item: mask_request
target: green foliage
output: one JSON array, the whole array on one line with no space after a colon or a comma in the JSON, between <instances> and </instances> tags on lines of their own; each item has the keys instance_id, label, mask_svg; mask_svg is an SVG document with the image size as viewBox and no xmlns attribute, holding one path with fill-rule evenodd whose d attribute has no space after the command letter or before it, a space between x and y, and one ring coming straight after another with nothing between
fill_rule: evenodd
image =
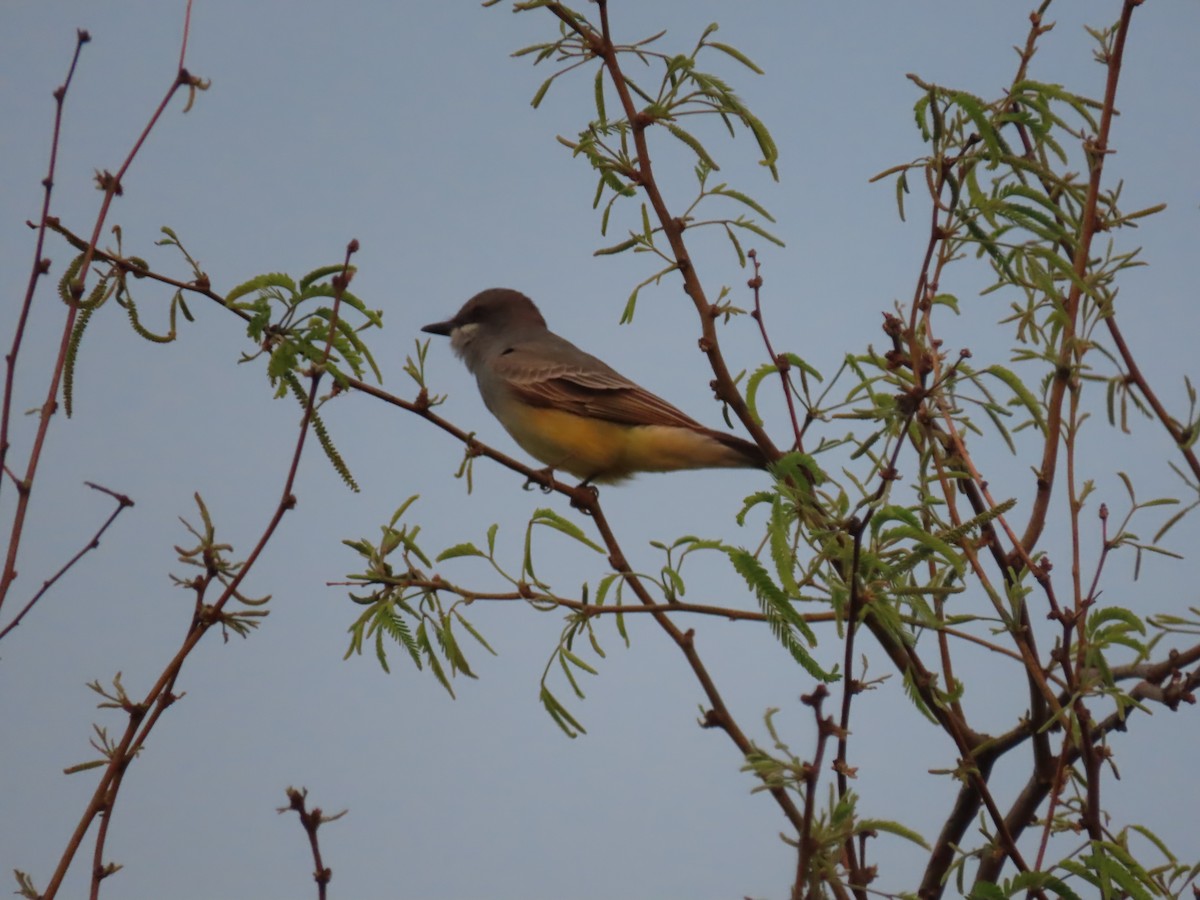
<instances>
[{"instance_id":1,"label":"green foliage","mask_svg":"<svg viewBox=\"0 0 1200 900\"><path fill-rule=\"evenodd\" d=\"M327 278L341 271L342 266L325 266L305 275L297 284L290 276L280 273L266 273L244 282L227 293L224 299L228 308L248 314L247 336L260 347L256 353L243 355L242 361L247 362L266 354L268 358L268 378L278 387L277 396L283 396L288 388L281 382L285 373L297 371L304 365L320 365L344 388L348 373L357 378L363 378L368 367L377 381L381 378L378 368L360 333L363 329L382 327L382 312L368 309L363 302L347 289L340 292L342 310L334 323L332 306L324 302L332 299L339 293ZM357 313L362 321L357 326L347 317L346 309Z\"/></svg>"},{"instance_id":2,"label":"green foliage","mask_svg":"<svg viewBox=\"0 0 1200 900\"><path fill-rule=\"evenodd\" d=\"M350 593L351 600L365 608L350 627L351 641L345 657L362 654L367 643L372 641L379 664L389 672L388 643L401 645L419 670L427 666L438 681L453 695L452 678L459 674L475 677L458 634L459 628L493 655L485 636L465 617L464 608L481 599L523 600L538 610L558 609L558 597L534 575L532 567L536 529L549 529L599 553L600 549L576 524L549 509L536 510L526 528L520 575L510 575L497 558L498 525L488 527L485 550L470 541L457 543L436 554L432 560L419 545L420 525L401 523L418 497L412 496L394 512L377 543L366 539L343 541L360 556L364 571L347 576L356 587L369 589L366 593ZM515 593L498 596L476 592L429 572L435 564L478 559L515 589ZM594 651L603 654L586 617L571 619L553 656L577 696L583 697L574 670L595 671L571 649L574 639L581 629L588 631ZM543 677L541 701L556 723L573 737L583 729L556 698Z\"/></svg>"},{"instance_id":3,"label":"green foliage","mask_svg":"<svg viewBox=\"0 0 1200 900\"><path fill-rule=\"evenodd\" d=\"M733 547L725 549L732 565L745 580L748 586L757 598L773 634L798 663L815 678L825 682L836 680L837 674L824 671L808 652L805 643L810 647L817 644L816 638L801 616L796 613L787 594L775 584L763 566L747 551Z\"/></svg>"},{"instance_id":4,"label":"green foliage","mask_svg":"<svg viewBox=\"0 0 1200 900\"><path fill-rule=\"evenodd\" d=\"M225 632L232 631L244 638L270 613L265 608L271 596L251 597L238 587L245 562L229 560L228 555L233 549L232 545L217 541L215 525L201 496L197 492L194 497L201 519L202 526L198 528L181 518L186 529L197 540L193 547L175 546L179 561L191 569L199 570L199 574L188 577L171 574L171 581L183 589L197 592L197 616L210 618ZM209 606L200 605L213 582L220 585L240 607L216 609L216 602Z\"/></svg>"},{"instance_id":5,"label":"green foliage","mask_svg":"<svg viewBox=\"0 0 1200 900\"><path fill-rule=\"evenodd\" d=\"M582 700L584 675L597 675L606 615L623 641L629 641L630 590L646 619L658 619L691 659L691 634L677 624L686 612L762 622L818 690L803 699L817 711L816 761L802 759L782 741L768 712L769 751L751 739L744 766L760 791L800 800L798 895L834 897L867 890L875 871L851 859L884 834L933 852L939 885L956 875L963 896L1152 896L1176 894L1197 875L1146 833L1114 831L1093 804L1109 754L1108 735L1149 703L1131 684L1150 665L1166 633L1200 634L1200 614L1155 616L1105 595L1099 586L1111 554L1144 555L1176 556L1159 542L1200 500L1195 473L1176 467L1193 501L1139 500L1127 475L1127 510L1110 534L1108 507L1099 510L1103 536L1090 588L1079 570L1090 549L1082 516L1094 499L1081 436L1102 389L1110 423L1128 429L1130 409L1160 421L1185 452L1200 438L1197 394L1187 380L1188 414L1164 416L1107 335L1117 311L1117 278L1142 263L1138 249L1121 246L1119 238L1162 205L1124 212L1120 190L1098 178L1106 151L1097 142L1113 111L1101 102L1030 76L1037 42L1049 31L1038 12L1012 81L989 97L910 76L919 91L913 110L924 154L876 176L894 177L898 209L926 201L934 215L913 302L884 314L882 348L865 341L829 378L789 347L773 347L745 378L743 421L777 434L778 423L764 423L765 392L782 391L789 411L787 451L769 464L772 483L747 496L735 522L757 534L744 547L691 535L651 544L665 558L648 573L628 570L614 544L601 548L576 522L549 509L536 510L526 527L516 576L497 562L495 525L484 548L464 540L436 555L438 565L485 565L516 590L503 596L474 591L425 572L431 565L415 548L416 528L391 526L391 543L349 542L370 564L355 580L374 587L352 632L352 653L373 637L383 665L385 635L449 687L448 674L469 673L455 637L459 609L482 598L512 600L564 614L564 627L543 671L539 700L563 733L575 738L584 728L551 687L552 677ZM740 266L748 262L745 240L783 244L761 224L775 222L764 204L714 177L726 163L705 129L708 122L753 135L763 163L775 174L779 154L769 134L723 76L706 71L714 58L759 72L751 58L704 32L689 52L669 52L661 35L617 45L582 13L547 0L514 5L558 17L558 36L516 52L557 67L534 94L535 107L567 72L590 66L588 125L560 142L591 165L602 236L619 204L631 221L595 254L653 253L653 273L633 287L620 318L632 320L642 288L679 274L698 299L683 239L699 226L721 228ZM983 809L976 847L966 833L970 814L948 824L934 848L903 822L860 816L855 790L853 698L883 679L866 680L867 660L883 653L917 714L944 733L956 761L938 774L954 780L963 808ZM975 731L967 704L989 698L955 669L970 650L1010 662L1030 708L996 736ZM535 566L545 528L607 558L576 598L559 595ZM1037 811L1005 810L988 778L1001 755L1030 743L1039 768L1026 791L1037 794ZM947 316L977 319L983 309L1008 337L1009 353L976 363L970 346L952 353L940 327ZM698 187L689 205L669 210L647 161L653 144L687 156ZM747 586L747 598L718 608L699 590L688 561L705 552L723 555ZM981 461L993 445L1030 466L1029 484L990 478ZM1019 861L1007 843L1041 829L1038 864L1002 880L1002 865ZM1053 530L1071 545L1073 578L1055 578L1044 533ZM977 261L991 276L978 301L957 287L957 266ZM1129 833L1145 836L1169 861L1154 869L1128 848ZM843 721L821 717L826 682L841 692ZM723 291L707 313L728 320L741 312ZM425 397L424 348L405 367ZM1095 32L1102 63L1115 53L1114 29ZM1167 511L1151 541L1142 540L1132 526ZM713 702L703 724L736 733ZM299 289L267 280L255 289L286 293ZM823 765L836 742L835 785ZM403 563L396 574L384 560L399 547ZM302 354L294 352L280 367L291 371ZM734 214L701 218L731 203Z\"/></svg>"},{"instance_id":6,"label":"green foliage","mask_svg":"<svg viewBox=\"0 0 1200 900\"><path fill-rule=\"evenodd\" d=\"M402 646L418 669L428 667L440 684L454 697L451 677L460 674L475 678L465 653L454 632L457 624L489 652L495 653L479 632L469 625L454 604L444 606L439 590L442 586L439 579L427 575L422 567L431 567L432 563L419 544L420 527L400 523L417 498L415 494L399 507L382 530L380 541L374 543L366 539L343 541L361 557L365 567L363 572L348 576L353 584L371 588L368 594L350 594L350 598L365 609L350 627L351 640L345 655L362 654L366 643L372 640L378 662L385 671L391 672L385 639ZM394 562L391 558L398 553L400 558Z\"/></svg>"},{"instance_id":7,"label":"green foliage","mask_svg":"<svg viewBox=\"0 0 1200 900\"><path fill-rule=\"evenodd\" d=\"M348 384L348 377L362 378L369 368L377 381L382 378L361 331L382 326L382 312L368 309L353 293L332 283L342 273L343 265L331 265L312 270L297 282L284 273L266 273L244 282L225 294L224 304L247 319L247 335L259 348L253 353L243 353L240 362L249 362L267 355L267 375L279 398L290 392L306 410L310 401L299 376L328 372L335 381L334 394L312 403L310 421L323 452L345 484L356 492L358 487L319 413L320 406ZM417 371L410 360L406 370L411 375ZM340 303L336 317L330 299ZM357 314L357 325L348 314Z\"/></svg>"},{"instance_id":8,"label":"green foliage","mask_svg":"<svg viewBox=\"0 0 1200 900\"><path fill-rule=\"evenodd\" d=\"M722 77L697 67L711 57L731 59L758 75L762 70L743 52L727 44L711 40L719 26L709 24L689 53L667 53L656 48L665 31L631 44L615 45L612 58L597 54L598 27L581 14L554 3L555 8L572 19L573 27L561 26L558 40L535 44L517 51L514 56L531 56L535 65L552 60L560 67L543 82L533 97L532 106L539 106L552 85L565 74L592 63L597 69L591 87L596 116L574 139L557 138L577 156L584 158L598 175L593 205L599 208L607 193L601 217L601 235L607 235L611 213L617 200L635 198L648 173L641 172L638 147L659 129L684 145L696 158L697 195L680 219L689 229L718 226L727 234L743 266L746 262L735 228L782 246L782 242L753 219L740 215L734 218L697 219L695 212L702 202L721 197L747 207L763 220L775 221L763 206L749 196L722 183L712 188L705 187L709 174L721 168L696 127L683 128L682 120L703 125L712 117L733 137L740 127L751 134L758 147L761 162L777 180L779 152L768 130ZM656 253L667 267L644 281L632 294L621 321L630 320L639 288L676 269L678 263L671 248L662 246L663 226L652 224L643 203L641 227L629 230L625 239L595 251L598 256L630 251ZM626 73L626 63L641 63L658 73L657 84L645 87ZM521 12L547 5L517 3L514 8Z\"/></svg>"},{"instance_id":9,"label":"green foliage","mask_svg":"<svg viewBox=\"0 0 1200 900\"><path fill-rule=\"evenodd\" d=\"M108 300L113 299L124 310L134 333L153 343L165 344L173 342L177 336L176 317L180 311L188 321L193 321L181 289L174 291L168 310L168 331L161 335L143 326L130 285L130 276L141 279L148 267L144 260L137 257L125 258L122 247L122 229L115 225L112 230L117 242L115 253L97 257L84 251L79 253L66 268L58 286L59 295L63 302L79 310L69 340L64 365L63 387L65 411L69 418L73 414L75 374L79 350L83 336L93 316ZM77 280L85 258L92 258L92 271L98 272L96 283L84 298L84 285ZM163 228L170 236L170 241L180 248L199 276L203 275L172 231Z\"/></svg>"}]
</instances>

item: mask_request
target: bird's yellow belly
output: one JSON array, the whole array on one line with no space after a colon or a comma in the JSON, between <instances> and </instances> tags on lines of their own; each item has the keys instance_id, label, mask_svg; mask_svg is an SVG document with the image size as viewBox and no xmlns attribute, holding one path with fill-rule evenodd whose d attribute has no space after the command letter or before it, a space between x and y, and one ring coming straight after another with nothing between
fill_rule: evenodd
<instances>
[{"instance_id":1,"label":"bird's yellow belly","mask_svg":"<svg viewBox=\"0 0 1200 900\"><path fill-rule=\"evenodd\" d=\"M506 411L504 426L522 448L552 469L564 471L583 479L599 482L620 481L639 471L670 471L719 464L714 457L727 455L725 449L707 436L684 428L671 426L635 426L582 416L557 410L527 406Z\"/></svg>"}]
</instances>

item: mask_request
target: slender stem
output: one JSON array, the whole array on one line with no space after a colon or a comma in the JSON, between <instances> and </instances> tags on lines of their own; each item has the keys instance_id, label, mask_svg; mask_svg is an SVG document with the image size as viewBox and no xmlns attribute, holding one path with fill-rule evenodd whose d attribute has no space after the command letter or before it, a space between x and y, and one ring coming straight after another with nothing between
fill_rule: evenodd
<instances>
[{"instance_id":1,"label":"slender stem","mask_svg":"<svg viewBox=\"0 0 1200 900\"><path fill-rule=\"evenodd\" d=\"M1041 462L1037 470L1037 487L1028 522L1021 543L1026 553L1032 552L1045 526L1054 484L1061 433L1063 404L1068 386L1075 375L1077 356L1081 351L1075 338L1082 299L1082 285L1087 283L1086 277L1092 242L1099 224L1098 205L1105 159L1109 152L1109 140L1126 39L1134 9L1141 4L1141 0L1125 0L1122 10L1112 51L1107 61L1107 76L1098 132L1088 148L1090 163L1088 190L1082 211L1081 229L1073 260L1074 276L1065 304L1057 367L1047 403L1046 432Z\"/></svg>"},{"instance_id":2,"label":"slender stem","mask_svg":"<svg viewBox=\"0 0 1200 900\"><path fill-rule=\"evenodd\" d=\"M708 300L683 237L684 223L671 214L656 179L652 165L646 132L653 122L638 109L620 65L619 48L611 38L607 0L596 0L602 28L598 34L559 3L548 3L546 8L582 39L593 54L602 60L630 126L636 153L636 171L632 177L645 194L671 248L671 254L684 282L684 289L695 305L701 326L700 347L706 354L714 374L717 397L726 403L770 460L779 457L779 452L759 422L754 418L737 388L722 354L716 329L714 309Z\"/></svg>"},{"instance_id":3,"label":"slender stem","mask_svg":"<svg viewBox=\"0 0 1200 900\"><path fill-rule=\"evenodd\" d=\"M293 492L302 453L311 425L319 384L330 355L339 317L342 296L351 278L350 258L358 249L358 241L351 241L347 249L341 274L333 279L334 299L322 361L312 372L310 389L298 430L295 447L279 500L267 525L253 549L204 616L196 615L177 652L164 668L140 704L128 706L129 720L123 737L110 755L110 760L60 859L42 899L53 900L93 820L101 813L110 811L125 770L162 714L176 699L172 688L187 658L212 625L219 621L223 609L230 602L272 538L284 515L296 505L296 498Z\"/></svg>"},{"instance_id":4,"label":"slender stem","mask_svg":"<svg viewBox=\"0 0 1200 900\"><path fill-rule=\"evenodd\" d=\"M11 585L17 575L16 563L23 533L31 492L52 416L57 410L57 398L69 347L92 258L114 196L122 192L122 179L132 164L147 137L159 120L178 89L193 80L180 63L169 88L124 160L116 175L105 172L100 178L104 194L89 243L71 290L75 302L69 304L60 337L59 346L24 475L18 483L18 500L11 525L9 544L3 570L0 574L0 607L4 603ZM181 61L186 53L189 32L191 0L187 0L180 55ZM35 270L41 269L40 249L41 243L39 237L38 258L35 262ZM43 219L48 213L49 195L47 191L44 207ZM6 405L3 417L7 422L9 410ZM10 370L16 360L9 359ZM0 447L4 446L5 438L0 438ZM56 116L56 135L58 131L58 120ZM44 224L38 234L44 233Z\"/></svg>"},{"instance_id":5,"label":"slender stem","mask_svg":"<svg viewBox=\"0 0 1200 900\"><path fill-rule=\"evenodd\" d=\"M695 648L693 630L681 630L666 613L653 612L655 621L680 649L701 686L711 707L705 715L705 726L722 728L745 758L754 750L754 746L738 725ZM573 488L575 505L592 517L593 522L610 554L610 563L615 570L623 574L628 585L642 604L648 607L657 606L639 577L631 569L593 491L587 487ZM768 786L769 791L797 832L801 830L803 821L801 813L790 796L782 787Z\"/></svg>"},{"instance_id":6,"label":"slender stem","mask_svg":"<svg viewBox=\"0 0 1200 900\"><path fill-rule=\"evenodd\" d=\"M6 369L2 411L0 411L0 470L6 471L7 452L10 446L9 433L16 364L37 285L42 275L48 273L49 265L42 255L45 241L51 198L56 170L64 104L84 44L91 40L87 31L78 30L75 49L64 83L54 91L55 113L47 175L42 183L44 189L41 215L37 229L33 263L10 350L6 357ZM3 478L0 476L0 492L3 488ZM0 604L5 596L0 591Z\"/></svg>"},{"instance_id":7,"label":"slender stem","mask_svg":"<svg viewBox=\"0 0 1200 900\"><path fill-rule=\"evenodd\" d=\"M0 630L0 640L17 627L24 617L58 580L62 577L85 555L99 546L99 540L123 510L134 505L133 501L125 495L118 494L110 490L88 482L86 486L112 495L119 503L88 542L73 556L50 578L44 582L42 586L10 622Z\"/></svg>"}]
</instances>

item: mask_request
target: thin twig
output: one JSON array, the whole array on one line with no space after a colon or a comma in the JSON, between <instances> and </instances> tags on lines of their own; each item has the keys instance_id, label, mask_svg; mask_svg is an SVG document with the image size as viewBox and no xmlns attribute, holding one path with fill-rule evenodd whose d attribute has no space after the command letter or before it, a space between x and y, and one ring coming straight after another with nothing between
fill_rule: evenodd
<instances>
[{"instance_id":1,"label":"thin twig","mask_svg":"<svg viewBox=\"0 0 1200 900\"><path fill-rule=\"evenodd\" d=\"M332 350L333 337L336 332L342 297L351 277L350 258L358 249L358 241L351 241L347 248L341 274L333 279L334 297L328 326L328 336L320 364L314 367L310 376L311 386L300 423L290 466L277 504L271 518L252 551L212 605L206 609L206 615L195 617L181 645L140 704L128 704L125 708L129 718L124 734L111 754L108 764L58 863L42 899L53 900L93 820L102 813L110 815L115 795L125 771L164 711L175 701L173 686L188 656L213 624L219 623L224 608L234 597L273 536L285 514L295 506L296 498L293 492L302 453L309 432L320 381Z\"/></svg>"},{"instance_id":2,"label":"thin twig","mask_svg":"<svg viewBox=\"0 0 1200 900\"><path fill-rule=\"evenodd\" d=\"M1112 53L1107 62L1107 76L1098 132L1087 151L1090 159L1088 191L1081 215L1081 229L1073 261L1074 276L1065 303L1057 366L1046 405L1047 411L1042 459L1037 470L1037 487L1028 522L1021 543L1027 553L1032 551L1044 529L1054 484L1062 422L1062 409L1067 388L1076 371L1074 360L1077 352L1076 333L1082 298L1082 285L1088 283L1087 272L1092 242L1099 224L1098 205L1105 159L1109 152L1109 136L1114 115L1116 94L1122 66L1125 43L1134 9L1141 4L1141 0L1124 0Z\"/></svg>"},{"instance_id":3,"label":"thin twig","mask_svg":"<svg viewBox=\"0 0 1200 900\"><path fill-rule=\"evenodd\" d=\"M10 443L8 438L17 358L23 342L24 333L38 282L49 270L49 261L42 256L44 246L52 192L56 170L64 103L84 44L90 41L90 34L81 28L76 35L76 46L64 83L54 91L55 114L47 176L42 182L44 190L42 208L35 241L34 260L10 350L6 357L6 370L3 406L0 412L0 471L8 472L6 461ZM3 478L0 476L0 493L3 488ZM5 595L0 590L0 604Z\"/></svg>"},{"instance_id":4,"label":"thin twig","mask_svg":"<svg viewBox=\"0 0 1200 900\"><path fill-rule=\"evenodd\" d=\"M122 180L132 164L144 142L163 114L179 88L185 86L195 87L199 82L188 73L182 64L188 43L192 0L187 0L180 52L181 62L168 89L115 175L104 171L98 178L105 193L93 227L93 232L76 277L70 289L74 302L69 304L60 337L59 346L24 475L18 483L18 500L9 533L9 544L3 570L0 574L0 607L4 603L11 585L17 574L16 563L33 484L52 417L57 410L57 398L73 331L92 258L114 197L123 192ZM35 261L35 270L41 268L40 249L44 227L39 227L38 257ZM49 193L44 203L43 220L48 214ZM58 120L56 116L56 135L58 130ZM86 34L81 32L80 43ZM6 406L4 420L8 419Z\"/></svg>"},{"instance_id":5,"label":"thin twig","mask_svg":"<svg viewBox=\"0 0 1200 900\"><path fill-rule=\"evenodd\" d=\"M318 830L321 825L340 819L348 813L347 809L327 817L320 808L315 807L310 811L306 809L307 788L298 789L287 787L286 792L290 805L278 809L279 814L295 810L308 838L314 863L314 880L318 886L318 900L326 900L328 885L332 878L332 869L324 865L318 839Z\"/></svg>"},{"instance_id":6,"label":"thin twig","mask_svg":"<svg viewBox=\"0 0 1200 900\"><path fill-rule=\"evenodd\" d=\"M126 496L90 482L84 482L88 487L107 494L117 500L117 506L88 542L57 571L52 577L44 582L42 586L18 613L0 632L0 640L19 625L24 617L61 577L65 575L82 557L99 546L100 538L123 510L134 505L133 500Z\"/></svg>"},{"instance_id":7,"label":"thin twig","mask_svg":"<svg viewBox=\"0 0 1200 900\"><path fill-rule=\"evenodd\" d=\"M754 267L754 275L747 284L753 290L754 308L750 315L757 323L762 341L769 357L775 365L780 377L782 390L787 406L794 436L793 450L803 452L803 428L800 424L797 416L793 394L793 389L789 375L791 365L787 358L776 354L766 328L761 305L761 290L763 282L757 251L751 248L747 254ZM806 413L805 428L812 420L812 413ZM805 375L801 372L802 380Z\"/></svg>"}]
</instances>

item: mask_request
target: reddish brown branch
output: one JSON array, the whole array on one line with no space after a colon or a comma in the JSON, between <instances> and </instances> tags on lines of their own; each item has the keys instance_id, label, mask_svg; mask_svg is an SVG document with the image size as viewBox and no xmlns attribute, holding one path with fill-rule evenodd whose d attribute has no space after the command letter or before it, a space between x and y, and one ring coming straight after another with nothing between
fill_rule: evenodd
<instances>
[{"instance_id":1,"label":"reddish brown branch","mask_svg":"<svg viewBox=\"0 0 1200 900\"><path fill-rule=\"evenodd\" d=\"M1188 446L1189 437L1175 419L1169 414L1137 364L1125 340L1114 313L1103 318L1126 369L1127 377L1138 389L1177 445L1195 478L1200 479L1200 460L1195 452L1194 445Z\"/></svg>"},{"instance_id":2,"label":"reddish brown branch","mask_svg":"<svg viewBox=\"0 0 1200 900\"><path fill-rule=\"evenodd\" d=\"M42 900L53 900L96 815L109 815L125 771L164 711L175 701L173 686L188 656L211 627L221 621L224 608L228 605L272 538L284 515L295 506L294 486L297 478L301 456L309 432L320 381L332 350L333 337L336 332L343 294L351 279L350 257L358 250L358 241L351 241L347 248L341 274L333 279L334 295L322 361L311 373L311 385L299 427L294 452L280 498L269 522L252 551L212 605L203 606L202 591L215 577L211 570L198 588L197 613L178 651L167 664L141 703L123 705L129 717L124 734L109 757L109 762L57 865ZM98 839L97 859L102 853L104 833Z\"/></svg>"},{"instance_id":3,"label":"reddish brown branch","mask_svg":"<svg viewBox=\"0 0 1200 900\"><path fill-rule=\"evenodd\" d=\"M1031 512L1021 543L1026 553L1031 553L1044 529L1054 484L1061 435L1063 404L1068 386L1074 375L1077 352L1076 337L1084 283L1088 283L1087 275L1091 246L1099 224L1098 205L1105 158L1109 152L1109 139L1126 39L1134 9L1141 4L1141 0L1125 0L1112 52L1107 61L1107 77L1098 133L1087 150L1090 160L1088 189L1081 215L1081 229L1073 260L1074 277L1066 299L1057 367L1047 404L1046 433Z\"/></svg>"},{"instance_id":4,"label":"reddish brown branch","mask_svg":"<svg viewBox=\"0 0 1200 900\"><path fill-rule=\"evenodd\" d=\"M803 822L798 841L797 870L792 889L792 900L800 900L805 895L804 886L813 880L812 861L819 845L813 834L817 788L826 745L834 731L831 718L822 716L822 707L829 690L822 684L818 684L812 694L802 695L801 702L812 708L816 733L816 750L812 762L804 766L803 778L804 784L804 801Z\"/></svg>"},{"instance_id":5,"label":"reddish brown branch","mask_svg":"<svg viewBox=\"0 0 1200 900\"><path fill-rule=\"evenodd\" d=\"M86 30L79 29L77 33L75 50L64 83L54 91L55 114L47 176L42 182L44 190L42 208L35 241L34 259L10 351L6 356L6 370L3 406L0 412L0 471L6 471L7 453L10 445L9 432L16 363L22 345L26 325L39 279L49 271L49 260L42 257L56 169L64 103L84 44L90 41L90 36ZM3 489L3 477L0 475L0 493ZM0 605L5 593L0 589Z\"/></svg>"},{"instance_id":6,"label":"reddish brown branch","mask_svg":"<svg viewBox=\"0 0 1200 900\"><path fill-rule=\"evenodd\" d=\"M602 29L598 33L559 3L551 2L544 7L577 34L595 56L601 59L619 99L622 110L629 123L637 158L632 179L645 194L670 246L671 255L684 283L684 289L696 308L701 328L700 348L706 354L715 377L715 390L720 400L726 403L769 459L777 459L781 454L752 414L738 390L722 354L716 328L714 307L708 300L683 237L684 223L670 213L653 170L646 131L654 121L638 109L621 67L618 48L612 39L609 23L607 0L596 0Z\"/></svg>"},{"instance_id":7,"label":"reddish brown branch","mask_svg":"<svg viewBox=\"0 0 1200 900\"><path fill-rule=\"evenodd\" d=\"M296 811L307 836L314 863L314 880L318 887L318 900L326 900L328 885L332 879L332 869L324 865L318 838L318 830L322 824L334 821L346 815L346 810L330 816L325 815L321 809L315 807L310 811L306 809L307 788L297 789L290 787L285 791L290 804L277 810L281 814L290 811Z\"/></svg>"},{"instance_id":8,"label":"reddish brown branch","mask_svg":"<svg viewBox=\"0 0 1200 900\"><path fill-rule=\"evenodd\" d=\"M58 350L24 474L17 483L18 498L9 533L9 544L0 581L0 607L4 602L17 574L16 564L33 485L52 417L57 410L57 398L69 347L92 258L113 199L122 192L122 181L147 137L159 120L178 89L186 85L195 86L198 82L182 68L188 41L191 1L188 0L180 51L181 62L168 89L115 175L106 171L97 177L105 193L93 229L92 236L75 279L70 288L74 302L69 304L60 337ZM33 274L28 291L30 298L38 277L48 266L41 258L42 241L47 223L50 187L48 183L44 202ZM55 128L56 139L52 151L52 166L55 157L65 84L55 95L59 105ZM24 324L24 314L9 362L10 379ZM6 427L10 414L10 388L6 383L6 397L1 428ZM80 32L76 52L77 60L79 47L87 38L86 32ZM0 435L0 449L7 446L7 432Z\"/></svg>"},{"instance_id":9,"label":"reddish brown branch","mask_svg":"<svg viewBox=\"0 0 1200 900\"><path fill-rule=\"evenodd\" d=\"M757 323L762 341L769 357L777 368L781 381L782 390L787 406L794 436L793 450L803 451L803 430L812 420L811 413L806 414L805 426L801 426L796 413L793 389L789 375L791 366L787 359L776 354L766 328L761 305L761 289L763 282L756 250L752 249L746 254L754 266L754 275L747 284L753 290L754 308L750 315Z\"/></svg>"},{"instance_id":10,"label":"reddish brown branch","mask_svg":"<svg viewBox=\"0 0 1200 900\"><path fill-rule=\"evenodd\" d=\"M705 726L720 728L733 742L743 757L749 756L755 747L737 723L696 650L693 630L681 630L666 613L654 612L653 616L656 622L680 649L707 697L710 707L705 716ZM641 603L648 607L656 605L644 585L628 564L622 550L603 513L596 494L587 488L578 488L574 502L579 508L593 519L594 524L610 554L610 565L623 575L627 584ZM769 791L798 834L802 827L802 814L784 787L768 786Z\"/></svg>"}]
</instances>

